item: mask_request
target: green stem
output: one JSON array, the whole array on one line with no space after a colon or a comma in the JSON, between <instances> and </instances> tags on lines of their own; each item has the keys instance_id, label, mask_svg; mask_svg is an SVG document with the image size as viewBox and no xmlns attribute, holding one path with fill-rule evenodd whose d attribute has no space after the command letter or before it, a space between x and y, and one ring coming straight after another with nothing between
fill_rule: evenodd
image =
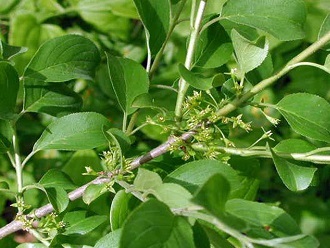
<instances>
[{"instance_id":1,"label":"green stem","mask_svg":"<svg viewBox=\"0 0 330 248\"><path fill-rule=\"evenodd\" d=\"M206 152L210 149L224 153L238 156L247 157L253 157L272 158L272 154L266 146L261 149L258 148L258 150L249 148L236 148L217 146L207 146L201 143L197 143L192 145L193 149L200 152ZM317 164L330 164L330 155L319 155L315 154L312 150L311 152L301 153L287 153L281 152L275 153L280 157L288 159L293 159L299 161L311 162ZM319 149L315 149L318 151L319 153Z\"/></svg>"},{"instance_id":2,"label":"green stem","mask_svg":"<svg viewBox=\"0 0 330 248\"><path fill-rule=\"evenodd\" d=\"M16 173L17 189L18 194L17 195L17 202L19 203L23 203L24 201L22 191L23 193L23 180L22 171L23 167L22 167L18 143L16 130L14 128L14 133L12 139L13 143L14 161L13 160ZM24 208L20 206L18 206L18 214L22 214L24 210Z\"/></svg>"},{"instance_id":3,"label":"green stem","mask_svg":"<svg viewBox=\"0 0 330 248\"><path fill-rule=\"evenodd\" d=\"M314 53L325 45L330 41L330 31L328 33L292 59L278 72L274 75L268 78L263 80L256 85L249 91L234 100L221 108L217 112L217 114L220 118L227 115L238 108L238 107L258 93L265 89L273 84L292 69L295 68L295 64L299 63Z\"/></svg>"},{"instance_id":4,"label":"green stem","mask_svg":"<svg viewBox=\"0 0 330 248\"><path fill-rule=\"evenodd\" d=\"M330 69L329 69L326 67L322 65L310 62L302 62L294 64L291 67L291 69L301 66L310 66L315 67L324 71L330 74Z\"/></svg>"},{"instance_id":5,"label":"green stem","mask_svg":"<svg viewBox=\"0 0 330 248\"><path fill-rule=\"evenodd\" d=\"M172 86L157 84L153 84L149 86L151 87L149 88L152 88L165 89L173 91L177 93L178 91L174 88Z\"/></svg>"},{"instance_id":6,"label":"green stem","mask_svg":"<svg viewBox=\"0 0 330 248\"><path fill-rule=\"evenodd\" d=\"M126 112L125 111L123 116L122 131L125 132L126 132L127 122L128 116Z\"/></svg>"},{"instance_id":7,"label":"green stem","mask_svg":"<svg viewBox=\"0 0 330 248\"><path fill-rule=\"evenodd\" d=\"M169 30L167 34L166 38L155 58L149 72L149 77L152 78L159 65L161 59L163 55L164 50L172 34L174 29L177 24L177 22L185 5L187 0L182 0L180 5L175 16L173 18L170 25Z\"/></svg>"},{"instance_id":8,"label":"green stem","mask_svg":"<svg viewBox=\"0 0 330 248\"><path fill-rule=\"evenodd\" d=\"M226 19L221 16L219 16L211 20L205 24L203 26L201 30L201 32L202 32L210 26L215 23L221 20Z\"/></svg>"},{"instance_id":9,"label":"green stem","mask_svg":"<svg viewBox=\"0 0 330 248\"><path fill-rule=\"evenodd\" d=\"M126 134L130 135L131 134L134 127L136 123L139 113L139 111L136 111L132 116L128 125L126 132Z\"/></svg>"},{"instance_id":10,"label":"green stem","mask_svg":"<svg viewBox=\"0 0 330 248\"><path fill-rule=\"evenodd\" d=\"M129 133L128 134L129 136L134 134L141 129L146 126L150 124L148 123L143 123L143 124L139 126L133 130Z\"/></svg>"},{"instance_id":11,"label":"green stem","mask_svg":"<svg viewBox=\"0 0 330 248\"><path fill-rule=\"evenodd\" d=\"M29 154L27 154L29 155L25 158L21 164L21 165L23 169L26 164L37 151L33 151Z\"/></svg>"},{"instance_id":12,"label":"green stem","mask_svg":"<svg viewBox=\"0 0 330 248\"><path fill-rule=\"evenodd\" d=\"M207 1L205 0L201 0L198 9L196 17L194 24L191 28L190 40L189 41L186 58L185 63L185 67L189 70L191 69L193 61L194 54L198 39L202 21L203 16ZM182 116L182 107L184 100L186 92L189 86L186 81L182 78L179 81L179 88L177 100L175 110L175 114L178 120L180 120Z\"/></svg>"}]
</instances>

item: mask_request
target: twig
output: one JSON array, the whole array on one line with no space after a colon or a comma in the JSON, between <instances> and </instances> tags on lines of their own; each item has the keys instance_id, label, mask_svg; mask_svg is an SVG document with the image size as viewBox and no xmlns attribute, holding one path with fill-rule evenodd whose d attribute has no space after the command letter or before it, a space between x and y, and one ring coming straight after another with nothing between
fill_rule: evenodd
<instances>
[{"instance_id":1,"label":"twig","mask_svg":"<svg viewBox=\"0 0 330 248\"><path fill-rule=\"evenodd\" d=\"M162 155L167 152L169 147L175 142L179 139L171 136L168 141L155 148L149 152L144 155L139 157L132 161L130 165L131 169L135 169L153 159L157 157ZM99 177L88 183L72 191L68 194L69 200L73 201L81 197L88 186L92 184L101 184L109 182L113 178L113 173L109 173L106 177ZM17 220L14 220L5 226L0 229L0 239L4 238L10 234L22 229L24 226L22 222ZM31 219L36 217L39 218L43 217L55 210L51 204L47 204L37 209L31 213L27 217ZM196 132L194 131L188 131L180 136L179 138L185 141L189 140Z\"/></svg>"}]
</instances>

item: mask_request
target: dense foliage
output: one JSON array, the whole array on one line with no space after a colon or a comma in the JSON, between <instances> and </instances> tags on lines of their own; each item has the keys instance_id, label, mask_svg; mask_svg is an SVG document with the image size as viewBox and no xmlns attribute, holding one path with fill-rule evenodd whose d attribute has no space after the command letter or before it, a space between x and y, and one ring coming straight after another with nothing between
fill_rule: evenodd
<instances>
[{"instance_id":1,"label":"dense foliage","mask_svg":"<svg viewBox=\"0 0 330 248\"><path fill-rule=\"evenodd\" d=\"M0 0L0 214L0 246L25 248L58 247L119 247L124 248L175 247L255 247L298 248L329 247L329 218L330 139L330 4L328 0L64 0Z\"/></svg>"}]
</instances>

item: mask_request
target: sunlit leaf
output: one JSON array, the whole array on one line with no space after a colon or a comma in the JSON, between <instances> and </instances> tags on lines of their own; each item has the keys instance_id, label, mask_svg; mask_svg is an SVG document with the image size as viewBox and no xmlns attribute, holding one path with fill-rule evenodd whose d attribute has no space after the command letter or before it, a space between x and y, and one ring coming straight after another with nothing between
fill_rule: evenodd
<instances>
[{"instance_id":1,"label":"sunlit leaf","mask_svg":"<svg viewBox=\"0 0 330 248\"><path fill-rule=\"evenodd\" d=\"M316 95L305 93L298 93L285 96L280 102L277 103L277 110L282 114L289 124L293 130L299 134L307 137L313 139L323 141L330 143L330 104L324 99Z\"/></svg>"},{"instance_id":2,"label":"sunlit leaf","mask_svg":"<svg viewBox=\"0 0 330 248\"><path fill-rule=\"evenodd\" d=\"M128 59L120 58L107 54L108 73L109 79L109 84L111 84L115 94L117 100L119 105L123 112L130 114L134 112L138 108L133 108L132 104L136 97L144 93L148 93L149 83L149 79L147 73L143 67L135 61Z\"/></svg>"},{"instance_id":3,"label":"sunlit leaf","mask_svg":"<svg viewBox=\"0 0 330 248\"><path fill-rule=\"evenodd\" d=\"M109 121L102 115L97 113L91 112L86 112L84 113L77 113L65 116L61 118L57 119L50 124L42 134L35 144L33 148L34 152L41 150L53 149L68 150L76 150L91 149L106 144L106 140L103 134L102 130L103 126L109 126Z\"/></svg>"},{"instance_id":4,"label":"sunlit leaf","mask_svg":"<svg viewBox=\"0 0 330 248\"><path fill-rule=\"evenodd\" d=\"M255 41L250 41L241 35L235 30L232 30L231 34L234 48L237 61L239 66L243 73L246 73L252 70L261 65L264 60L266 59L268 52L269 47L268 42L263 36Z\"/></svg>"},{"instance_id":5,"label":"sunlit leaf","mask_svg":"<svg viewBox=\"0 0 330 248\"><path fill-rule=\"evenodd\" d=\"M224 6L222 12L222 16L230 21L260 29L269 33L281 40L291 40L300 39L305 36L303 27L306 17L306 10L304 1L298 0L282 1L284 0L265 0L261 1L257 0L228 0Z\"/></svg>"}]
</instances>

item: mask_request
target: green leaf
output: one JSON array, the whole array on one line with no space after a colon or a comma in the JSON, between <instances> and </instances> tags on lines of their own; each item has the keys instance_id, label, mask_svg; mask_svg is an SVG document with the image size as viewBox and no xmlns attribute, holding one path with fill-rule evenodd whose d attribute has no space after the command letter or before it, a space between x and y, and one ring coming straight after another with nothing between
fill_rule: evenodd
<instances>
[{"instance_id":1,"label":"green leaf","mask_svg":"<svg viewBox=\"0 0 330 248\"><path fill-rule=\"evenodd\" d=\"M298 191L306 189L311 183L315 172L316 172L317 168L313 168L300 166L289 161L276 155L276 153L272 150L271 149L272 155L272 156L276 169L279 175L286 187L292 191Z\"/></svg>"},{"instance_id":2,"label":"green leaf","mask_svg":"<svg viewBox=\"0 0 330 248\"><path fill-rule=\"evenodd\" d=\"M162 108L155 105L154 100L150 94L148 93L144 93L137 96L132 103L132 107L137 108L148 108L158 110L162 112L164 112L164 110Z\"/></svg>"},{"instance_id":3,"label":"green leaf","mask_svg":"<svg viewBox=\"0 0 330 248\"><path fill-rule=\"evenodd\" d=\"M330 32L330 14L328 14L324 20L321 26L318 36L319 39L325 35L329 32ZM324 49L329 50L330 48L330 43L328 42L326 46L323 47Z\"/></svg>"},{"instance_id":4,"label":"green leaf","mask_svg":"<svg viewBox=\"0 0 330 248\"><path fill-rule=\"evenodd\" d=\"M214 79L214 77L212 78L207 78L202 76L202 75L189 71L183 64L179 64L179 72L182 78L193 87L200 90L209 90L213 87L212 83Z\"/></svg>"},{"instance_id":5,"label":"green leaf","mask_svg":"<svg viewBox=\"0 0 330 248\"><path fill-rule=\"evenodd\" d=\"M110 1L106 0L80 0L78 4L78 7L80 11L88 12L103 13L107 11L111 11L114 15L130 18L135 19L139 19L138 14L134 4L133 1L129 0L114 0ZM82 15L86 16L86 12Z\"/></svg>"},{"instance_id":6,"label":"green leaf","mask_svg":"<svg viewBox=\"0 0 330 248\"><path fill-rule=\"evenodd\" d=\"M79 95L68 87L63 83L46 83L42 81L38 82L34 79L28 78L24 80L25 93L25 101L24 103L25 111L28 112L46 113L50 115L59 117L75 112L79 112L83 104L80 95Z\"/></svg>"},{"instance_id":7,"label":"green leaf","mask_svg":"<svg viewBox=\"0 0 330 248\"><path fill-rule=\"evenodd\" d=\"M304 140L296 139L286 139L288 140L284 140L278 143L273 149L276 154L281 153L304 153L309 152L315 149L316 149L316 147L310 143Z\"/></svg>"},{"instance_id":8,"label":"green leaf","mask_svg":"<svg viewBox=\"0 0 330 248\"><path fill-rule=\"evenodd\" d=\"M137 18L137 14L134 5L132 1L124 0L114 0L110 1L106 0L80 0L75 8L82 18L87 22L91 24L98 30L105 33L111 33L112 36L117 36L123 39L127 38L130 27L130 19L121 17L121 16L128 17ZM122 9L122 4L126 4L126 9Z\"/></svg>"},{"instance_id":9,"label":"green leaf","mask_svg":"<svg viewBox=\"0 0 330 248\"><path fill-rule=\"evenodd\" d=\"M303 28L306 17L306 10L304 1L300 0L292 0L288 1L278 0L265 0L261 1L257 0L228 0L222 11L222 17L236 23L245 25L260 29L271 34L282 41L301 39L305 36Z\"/></svg>"},{"instance_id":10,"label":"green leaf","mask_svg":"<svg viewBox=\"0 0 330 248\"><path fill-rule=\"evenodd\" d=\"M219 174L214 174L208 179L200 189L196 192L192 201L202 206L211 213L216 216L222 216L225 209L225 204L229 197L230 191L230 185L227 179L223 175Z\"/></svg>"},{"instance_id":11,"label":"green leaf","mask_svg":"<svg viewBox=\"0 0 330 248\"><path fill-rule=\"evenodd\" d=\"M169 208L165 204L160 202L155 199L151 199L142 204L136 209L132 213L128 218L122 230L122 236L120 242L120 248L140 248L153 247L190 248L194 247L193 236L191 227L187 221L184 218L173 215Z\"/></svg>"},{"instance_id":12,"label":"green leaf","mask_svg":"<svg viewBox=\"0 0 330 248\"><path fill-rule=\"evenodd\" d=\"M106 144L106 140L103 134L102 130L103 126L107 126L111 123L102 115L97 113L91 112L86 112L84 113L77 113L68 115L61 118L57 119L50 124L42 134L33 147L33 151L36 152L40 150L54 149L65 150L76 150L91 149Z\"/></svg>"},{"instance_id":13,"label":"green leaf","mask_svg":"<svg viewBox=\"0 0 330 248\"><path fill-rule=\"evenodd\" d=\"M193 231L195 246L199 248L210 248L210 241L205 229L203 227L198 221L196 221L193 226Z\"/></svg>"},{"instance_id":14,"label":"green leaf","mask_svg":"<svg viewBox=\"0 0 330 248\"><path fill-rule=\"evenodd\" d=\"M112 86L117 100L119 105L123 112L130 114L134 112L138 108L133 108L132 104L135 98L141 94L148 92L149 84L149 80L148 75L144 68L141 65L134 61L129 59L121 58L116 57L106 53L107 58L108 70L109 82Z\"/></svg>"},{"instance_id":15,"label":"green leaf","mask_svg":"<svg viewBox=\"0 0 330 248\"><path fill-rule=\"evenodd\" d=\"M9 60L15 56L19 55L20 54L24 53L28 50L26 47L12 46L5 43L4 41L0 40L0 59Z\"/></svg>"},{"instance_id":16,"label":"green leaf","mask_svg":"<svg viewBox=\"0 0 330 248\"><path fill-rule=\"evenodd\" d=\"M170 4L169 0L134 0L139 15L144 26L146 30L147 44L152 56L156 55L165 41L167 34L169 30L171 16L170 15L171 10L170 9Z\"/></svg>"},{"instance_id":17,"label":"green leaf","mask_svg":"<svg viewBox=\"0 0 330 248\"><path fill-rule=\"evenodd\" d=\"M86 213L88 212L84 210L80 210L78 211L68 212L64 215L63 220L64 222L69 224L69 226L71 226L86 218Z\"/></svg>"},{"instance_id":18,"label":"green leaf","mask_svg":"<svg viewBox=\"0 0 330 248\"><path fill-rule=\"evenodd\" d=\"M36 15L33 12L22 11L18 12L15 12L15 18L11 18L10 23L9 38L9 44L15 46L27 47L28 51L17 58L14 58L15 66L20 75L28 63L38 49L41 44L46 41L52 38L60 36L65 34L64 30L62 30L59 26L50 24L41 24Z\"/></svg>"},{"instance_id":19,"label":"green leaf","mask_svg":"<svg viewBox=\"0 0 330 248\"><path fill-rule=\"evenodd\" d=\"M196 53L196 66L200 66L204 68L214 68L219 67L226 63L230 60L233 51L233 47L230 38L222 26L218 23L213 23L215 24L210 25L207 29L202 32L197 44Z\"/></svg>"},{"instance_id":20,"label":"green leaf","mask_svg":"<svg viewBox=\"0 0 330 248\"><path fill-rule=\"evenodd\" d=\"M45 188L45 191L46 189L48 199L52 205L56 212L60 213L64 211L67 207L69 203L69 198L66 191L63 188L59 187L52 187L50 188Z\"/></svg>"},{"instance_id":21,"label":"green leaf","mask_svg":"<svg viewBox=\"0 0 330 248\"><path fill-rule=\"evenodd\" d=\"M14 110L16 105L16 101L19 87L19 80L18 75L14 67L9 64L10 63L0 61L0 119L8 119L12 118L14 114Z\"/></svg>"},{"instance_id":22,"label":"green leaf","mask_svg":"<svg viewBox=\"0 0 330 248\"><path fill-rule=\"evenodd\" d=\"M137 190L142 191L147 191L153 189L154 189L159 186L162 185L162 180L160 176L156 173L139 167L137 175L134 181L134 186Z\"/></svg>"},{"instance_id":23,"label":"green leaf","mask_svg":"<svg viewBox=\"0 0 330 248\"><path fill-rule=\"evenodd\" d=\"M6 1L1 1L0 8L0 13L3 14L7 14L21 1L17 0L10 0Z\"/></svg>"},{"instance_id":24,"label":"green leaf","mask_svg":"<svg viewBox=\"0 0 330 248\"><path fill-rule=\"evenodd\" d=\"M101 161L99 155L93 150L79 150L72 155L70 159L64 166L62 170L65 173L69 176L76 185L81 185L85 184L89 182L95 178L95 176L91 176L87 175L83 176L81 175L86 172L86 171L85 167L89 167L95 171L99 171L103 170L102 166L101 165Z\"/></svg>"},{"instance_id":25,"label":"green leaf","mask_svg":"<svg viewBox=\"0 0 330 248\"><path fill-rule=\"evenodd\" d=\"M13 131L12 126L11 126L9 121L3 120L0 119L0 154L6 152L11 148L12 144Z\"/></svg>"},{"instance_id":26,"label":"green leaf","mask_svg":"<svg viewBox=\"0 0 330 248\"><path fill-rule=\"evenodd\" d=\"M280 244L276 243L275 243L274 247L281 248L316 248L320 247L320 243L319 242L315 237L306 235L299 239L294 241L288 242L284 242Z\"/></svg>"},{"instance_id":27,"label":"green leaf","mask_svg":"<svg viewBox=\"0 0 330 248\"><path fill-rule=\"evenodd\" d=\"M100 196L106 192L107 192L106 185L100 184L90 184L85 190L82 198L85 204L86 203L88 205L98 198Z\"/></svg>"},{"instance_id":28,"label":"green leaf","mask_svg":"<svg viewBox=\"0 0 330 248\"><path fill-rule=\"evenodd\" d=\"M285 211L275 206L268 205L263 203L248 201L241 199L231 199L226 204L226 211L232 215L243 220L247 222L251 225L256 227L255 232L258 230L259 235L265 235L269 237L274 237L273 235L280 237L287 236L296 235L301 233L299 228L297 224L292 217L288 215ZM264 229L267 227L268 231Z\"/></svg>"},{"instance_id":29,"label":"green leaf","mask_svg":"<svg viewBox=\"0 0 330 248\"><path fill-rule=\"evenodd\" d=\"M88 39L78 35L65 35L65 36L54 38L44 43L38 50L30 62L25 70L24 75L25 78L33 78L38 81L51 82L62 82L77 78L86 79L93 79L95 69L100 61L100 56L97 47Z\"/></svg>"},{"instance_id":30,"label":"green leaf","mask_svg":"<svg viewBox=\"0 0 330 248\"><path fill-rule=\"evenodd\" d=\"M53 82L62 82L80 78L83 79L93 79L95 69L100 61L100 55L95 45L89 40L81 36L75 35L67 35L49 40L42 45L31 60L24 72L24 89L25 93L24 104L24 108L26 111L47 113L52 115L63 114L77 111L81 108L82 102L78 94L73 91L63 84L56 84Z\"/></svg>"},{"instance_id":31,"label":"green leaf","mask_svg":"<svg viewBox=\"0 0 330 248\"><path fill-rule=\"evenodd\" d=\"M17 248L46 248L47 246L43 244L39 243L23 243L25 244L21 244L17 246L15 247Z\"/></svg>"},{"instance_id":32,"label":"green leaf","mask_svg":"<svg viewBox=\"0 0 330 248\"><path fill-rule=\"evenodd\" d=\"M299 93L295 94L292 94L285 97L279 102L277 104L277 110L282 114L289 124L293 130L299 134L307 137L313 139L323 141L330 143L330 104L324 99L318 96L306 93Z\"/></svg>"},{"instance_id":33,"label":"green leaf","mask_svg":"<svg viewBox=\"0 0 330 248\"><path fill-rule=\"evenodd\" d=\"M117 229L117 230L111 232L104 236L95 244L94 248L118 248L119 246L121 233L121 229Z\"/></svg>"},{"instance_id":34,"label":"green leaf","mask_svg":"<svg viewBox=\"0 0 330 248\"><path fill-rule=\"evenodd\" d=\"M54 187L58 187L62 188L66 190L74 189L76 188L74 184L72 182L67 175L57 169L52 169L48 171L47 171L40 180L39 183L45 187L46 188Z\"/></svg>"},{"instance_id":35,"label":"green leaf","mask_svg":"<svg viewBox=\"0 0 330 248\"><path fill-rule=\"evenodd\" d=\"M110 211L110 222L111 228L112 230L116 230L122 227L126 219L133 210L140 202L140 201L131 194L130 193L126 193L125 190L121 190L116 193L116 194L112 201Z\"/></svg>"},{"instance_id":36,"label":"green leaf","mask_svg":"<svg viewBox=\"0 0 330 248\"><path fill-rule=\"evenodd\" d=\"M240 68L243 73L246 73L260 66L267 56L269 47L268 41L264 37L260 37L260 38L253 42L240 35L236 30L232 30L231 35L237 61Z\"/></svg>"},{"instance_id":37,"label":"green leaf","mask_svg":"<svg viewBox=\"0 0 330 248\"><path fill-rule=\"evenodd\" d=\"M165 183L161 185L160 185L154 189L152 193L158 200L163 202L168 206L171 208L186 208L194 205L190 200L192 197L191 193L183 187L177 184L171 183Z\"/></svg>"},{"instance_id":38,"label":"green leaf","mask_svg":"<svg viewBox=\"0 0 330 248\"><path fill-rule=\"evenodd\" d=\"M326 58L324 65L329 71L330 69L330 56L329 54Z\"/></svg>"},{"instance_id":39,"label":"green leaf","mask_svg":"<svg viewBox=\"0 0 330 248\"><path fill-rule=\"evenodd\" d=\"M66 235L75 234L84 235L90 232L99 226L107 220L107 216L93 216L85 218L84 218L77 222L69 226L63 234Z\"/></svg>"},{"instance_id":40,"label":"green leaf","mask_svg":"<svg viewBox=\"0 0 330 248\"><path fill-rule=\"evenodd\" d=\"M230 185L231 190L229 198L243 198L247 197L251 194L250 190L256 188L255 185L258 181L255 179L250 177L246 177L237 172L229 166L219 161L213 160L197 160L199 161L190 162L183 165L168 175L163 181L167 183L169 182L178 184L186 188L189 192L193 193L205 183L212 176L216 174L220 174L224 176L228 181Z\"/></svg>"}]
</instances>

